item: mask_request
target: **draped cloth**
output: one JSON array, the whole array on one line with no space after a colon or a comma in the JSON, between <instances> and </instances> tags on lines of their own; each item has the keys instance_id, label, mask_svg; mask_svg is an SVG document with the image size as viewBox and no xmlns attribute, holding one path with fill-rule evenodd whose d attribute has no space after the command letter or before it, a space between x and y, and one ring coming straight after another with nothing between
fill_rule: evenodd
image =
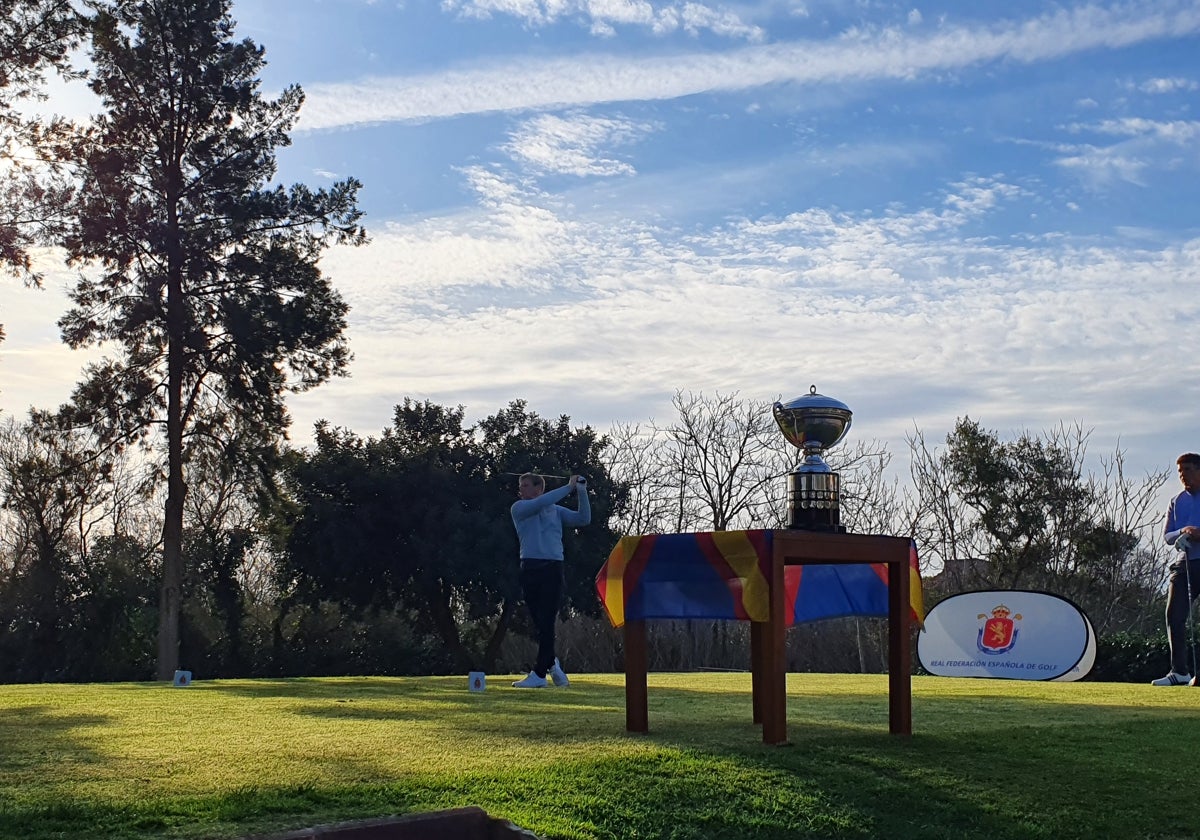
<instances>
[{"instance_id":1,"label":"draped cloth","mask_svg":"<svg viewBox=\"0 0 1200 840\"><path fill-rule=\"evenodd\" d=\"M596 589L614 628L630 620L691 618L766 621L769 617L769 587L773 542L772 530L731 531L627 536L617 542L596 578ZM888 616L888 564L824 564L787 565L784 570L786 624L792 624L844 616ZM919 626L925 617L916 546L910 543L910 613Z\"/></svg>"}]
</instances>

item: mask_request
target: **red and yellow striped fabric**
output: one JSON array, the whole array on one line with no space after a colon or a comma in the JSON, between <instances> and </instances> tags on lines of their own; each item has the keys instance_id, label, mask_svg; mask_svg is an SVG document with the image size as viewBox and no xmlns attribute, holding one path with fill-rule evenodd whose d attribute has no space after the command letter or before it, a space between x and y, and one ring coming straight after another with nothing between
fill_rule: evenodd
<instances>
[{"instance_id":1,"label":"red and yellow striped fabric","mask_svg":"<svg viewBox=\"0 0 1200 840\"><path fill-rule=\"evenodd\" d=\"M699 618L766 621L769 614L769 580L772 534L770 530L733 531L633 536L620 539L596 578L596 588L613 626L620 627L625 621L658 618ZM846 615L887 615L887 568L885 564L866 565L810 564L785 568L786 610L789 624ZM924 607L915 543L910 550L910 609L919 625L924 619Z\"/></svg>"}]
</instances>

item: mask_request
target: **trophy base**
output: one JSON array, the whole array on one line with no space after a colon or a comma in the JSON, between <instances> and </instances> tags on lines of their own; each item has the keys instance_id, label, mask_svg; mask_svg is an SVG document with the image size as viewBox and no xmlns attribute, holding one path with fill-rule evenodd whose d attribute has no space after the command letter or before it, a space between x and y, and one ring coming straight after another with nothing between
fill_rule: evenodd
<instances>
[{"instance_id":1,"label":"trophy base","mask_svg":"<svg viewBox=\"0 0 1200 840\"><path fill-rule=\"evenodd\" d=\"M837 473L819 473L799 471L789 474L789 528L793 529L845 533L845 529L840 523L839 496L839 477Z\"/></svg>"},{"instance_id":2,"label":"trophy base","mask_svg":"<svg viewBox=\"0 0 1200 840\"><path fill-rule=\"evenodd\" d=\"M847 533L846 527L841 525L813 524L789 524L788 530L797 530L828 533Z\"/></svg>"},{"instance_id":3,"label":"trophy base","mask_svg":"<svg viewBox=\"0 0 1200 840\"><path fill-rule=\"evenodd\" d=\"M792 530L802 530L833 533L845 533L847 528L836 521L836 511L820 510L802 510L791 512L788 528ZM833 513L832 522L829 514Z\"/></svg>"}]
</instances>

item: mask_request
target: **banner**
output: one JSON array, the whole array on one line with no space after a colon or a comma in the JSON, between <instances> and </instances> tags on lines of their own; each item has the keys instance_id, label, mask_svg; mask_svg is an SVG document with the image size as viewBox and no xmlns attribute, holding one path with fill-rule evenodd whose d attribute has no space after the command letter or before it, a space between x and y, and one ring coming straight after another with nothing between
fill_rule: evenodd
<instances>
[{"instance_id":1,"label":"banner","mask_svg":"<svg viewBox=\"0 0 1200 840\"><path fill-rule=\"evenodd\" d=\"M596 590L614 627L621 627L626 620L680 618L766 621L769 613L769 582L773 540L772 530L733 531L626 536L616 544L596 577ZM888 616L888 573L887 564L822 564L788 565L784 571L786 621L787 625L843 616ZM909 545L910 614L918 626L924 617L921 582L916 547Z\"/></svg>"},{"instance_id":2,"label":"banner","mask_svg":"<svg viewBox=\"0 0 1200 840\"><path fill-rule=\"evenodd\" d=\"M1084 619L1087 624L1088 634L1088 643L1084 655L1077 665L1064 675L1054 678L1054 681L1066 682L1075 681L1081 679L1091 671L1095 663L1097 648L1097 637L1089 618L1084 613Z\"/></svg>"},{"instance_id":3,"label":"banner","mask_svg":"<svg viewBox=\"0 0 1200 840\"><path fill-rule=\"evenodd\" d=\"M950 597L937 604L925 618L925 632L918 635L917 652L921 666L934 675L953 677L978 677L1043 681L1080 679L1090 671L1095 658L1095 635L1089 620L1077 606L1060 596L1044 592L1012 590L989 590L961 593Z\"/></svg>"}]
</instances>

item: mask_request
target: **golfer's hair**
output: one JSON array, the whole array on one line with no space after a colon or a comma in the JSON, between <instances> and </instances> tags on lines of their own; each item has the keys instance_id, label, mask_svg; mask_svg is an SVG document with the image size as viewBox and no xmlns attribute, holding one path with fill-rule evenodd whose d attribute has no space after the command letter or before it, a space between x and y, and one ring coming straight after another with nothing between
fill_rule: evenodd
<instances>
[{"instance_id":1,"label":"golfer's hair","mask_svg":"<svg viewBox=\"0 0 1200 840\"><path fill-rule=\"evenodd\" d=\"M1196 466L1200 466L1200 454L1188 452L1180 456L1179 457L1176 462L1179 467L1186 463L1194 467Z\"/></svg>"},{"instance_id":2,"label":"golfer's hair","mask_svg":"<svg viewBox=\"0 0 1200 840\"><path fill-rule=\"evenodd\" d=\"M521 475L519 479L519 483L528 480L536 487L540 487L544 490L545 485L543 476L533 473L528 473L528 472Z\"/></svg>"}]
</instances>

